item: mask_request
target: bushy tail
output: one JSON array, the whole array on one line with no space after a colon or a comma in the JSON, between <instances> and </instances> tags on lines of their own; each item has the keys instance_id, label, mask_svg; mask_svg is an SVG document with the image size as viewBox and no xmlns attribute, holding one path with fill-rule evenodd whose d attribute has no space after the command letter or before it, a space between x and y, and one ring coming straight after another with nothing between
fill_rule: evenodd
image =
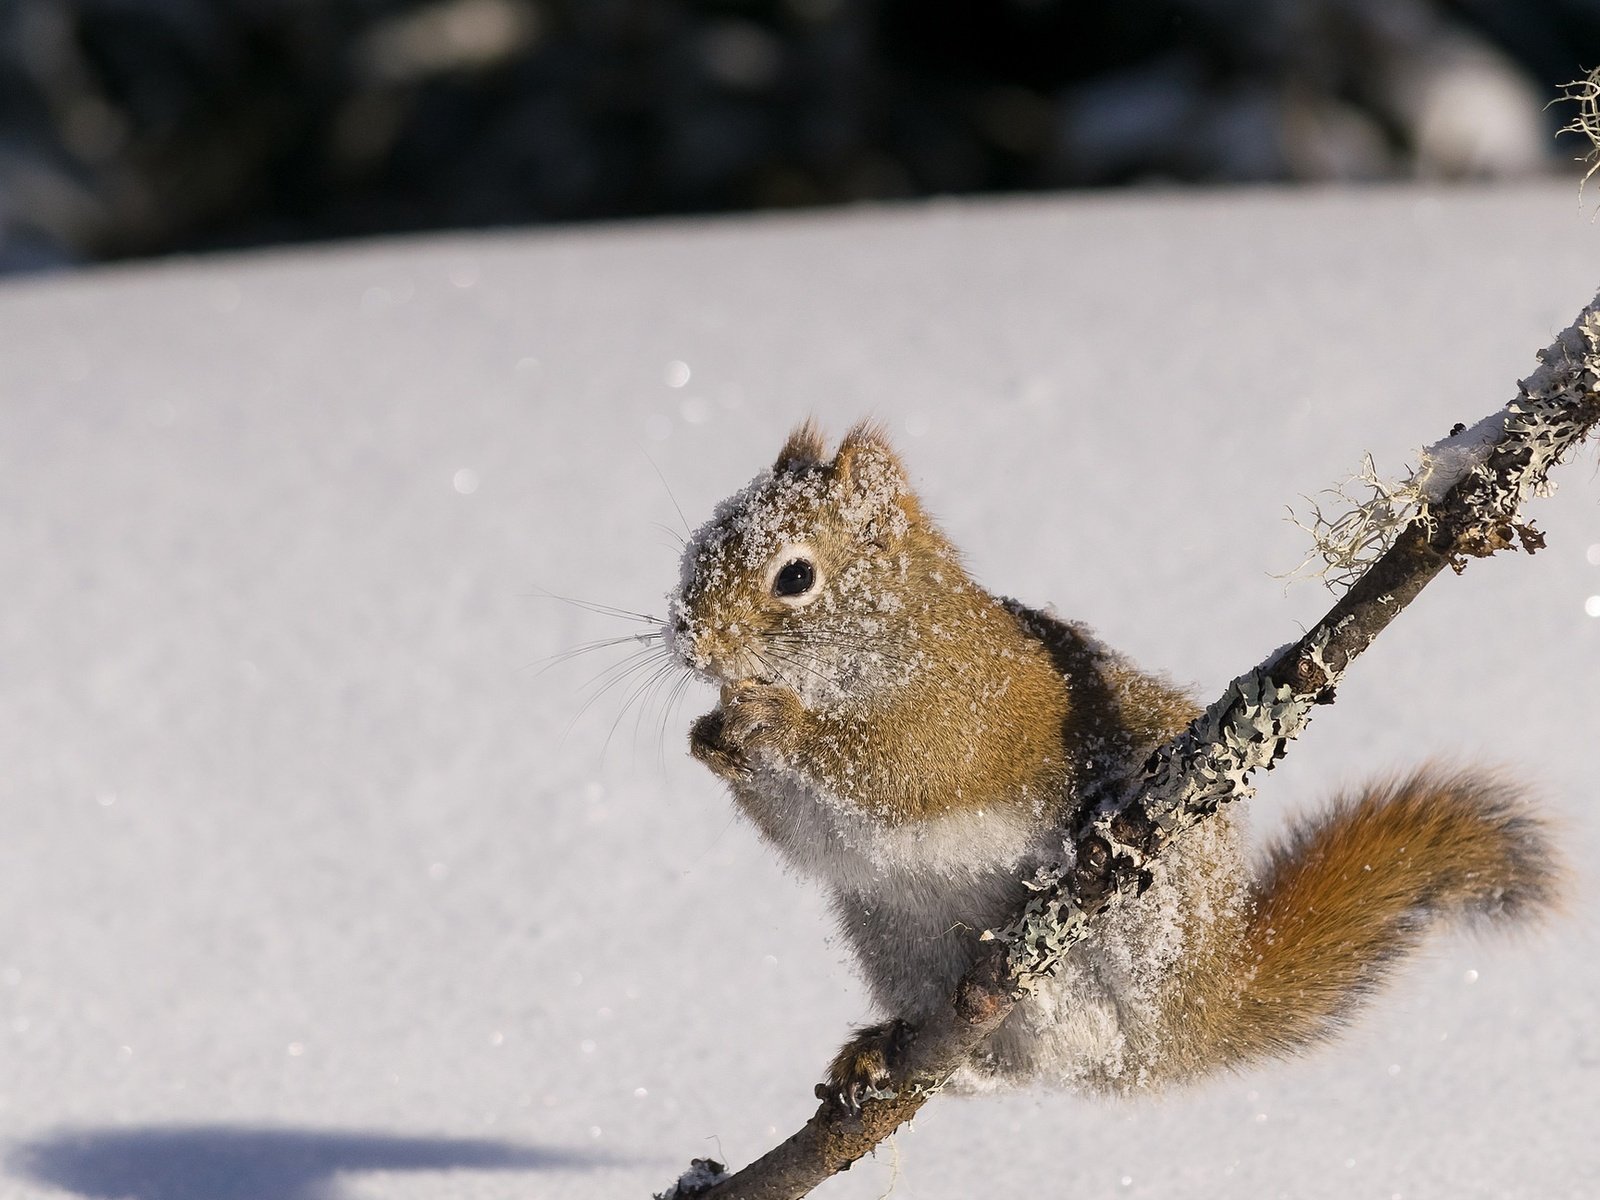
<instances>
[{"instance_id":1,"label":"bushy tail","mask_svg":"<svg viewBox=\"0 0 1600 1200\"><path fill-rule=\"evenodd\" d=\"M1424 771L1341 802L1297 828L1273 851L1227 945L1217 944L1191 964L1164 1025L1177 1053L1168 1059L1177 1076L1289 1052L1333 1035L1437 918L1487 918L1499 922L1530 921L1559 904L1563 872L1547 826L1531 812L1516 790L1488 775Z\"/></svg>"}]
</instances>

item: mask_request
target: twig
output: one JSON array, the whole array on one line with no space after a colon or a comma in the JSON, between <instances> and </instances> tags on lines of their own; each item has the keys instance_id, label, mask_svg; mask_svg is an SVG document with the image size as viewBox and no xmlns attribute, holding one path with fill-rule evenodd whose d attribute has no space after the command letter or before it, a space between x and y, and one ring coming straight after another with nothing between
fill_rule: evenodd
<instances>
[{"instance_id":1,"label":"twig","mask_svg":"<svg viewBox=\"0 0 1600 1200\"><path fill-rule=\"evenodd\" d=\"M1075 831L1073 866L1039 873L1025 911L1006 929L985 934L990 946L959 983L950 1005L919 1027L890 1096L870 1100L854 1115L828 1097L801 1130L738 1173L726 1176L716 1164L701 1164L664 1195L675 1200L796 1200L861 1157L912 1117L1042 979L1052 973L1100 914L1137 896L1150 882L1149 865L1173 839L1226 804L1249 797L1253 772L1273 765L1308 722L1314 706L1332 702L1335 685L1352 660L1447 566L1459 572L1468 560L1519 545L1531 552L1543 546L1542 535L1521 515L1525 500L1552 490L1547 473L1600 422L1600 300L1599 295L1540 357L1540 366L1501 413L1453 434L1426 452L1427 503L1324 617L1299 642L1237 679L1187 730L1155 752L1116 802L1087 817ZM1455 473L1440 479L1441 463Z\"/></svg>"}]
</instances>

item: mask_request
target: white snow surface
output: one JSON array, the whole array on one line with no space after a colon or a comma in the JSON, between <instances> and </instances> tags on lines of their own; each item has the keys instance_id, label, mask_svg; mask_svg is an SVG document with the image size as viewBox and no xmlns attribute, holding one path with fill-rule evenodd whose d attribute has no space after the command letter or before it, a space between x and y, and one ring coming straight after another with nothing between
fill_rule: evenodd
<instances>
[{"instance_id":1,"label":"white snow surface","mask_svg":"<svg viewBox=\"0 0 1600 1200\"><path fill-rule=\"evenodd\" d=\"M99 270L0 286L0 1130L0 1197L256 1200L649 1196L701 1156L741 1165L806 1119L812 1085L850 1026L871 1016L815 889L785 873L685 749L687 723L714 698L693 683L678 708L622 703L637 676L584 705L629 645L539 669L563 649L648 628L548 598L549 591L660 617L681 553L673 537L771 462L791 425L813 412L835 437L864 415L884 422L920 492L986 586L1091 623L1108 643L1212 696L1328 606L1323 590L1277 581L1308 549L1283 508L1349 474L1366 449L1401 478L1420 448L1504 404L1541 349L1600 288L1600 230L1566 184L1497 191L1234 192L1037 199L402 241ZM1503 555L1437 581L1364 657L1250 806L1258 834L1359 779L1431 758L1497 763L1526 778L1562 822L1577 871L1569 914L1522 939L1438 937L1337 1046L1154 1099L1111 1103L1043 1092L932 1101L913 1129L818 1195L1328 1198L1589 1197L1600 1191L1593 1122L1600 1100L1600 740L1600 494L1592 447L1534 512L1550 543L1537 557Z\"/></svg>"}]
</instances>

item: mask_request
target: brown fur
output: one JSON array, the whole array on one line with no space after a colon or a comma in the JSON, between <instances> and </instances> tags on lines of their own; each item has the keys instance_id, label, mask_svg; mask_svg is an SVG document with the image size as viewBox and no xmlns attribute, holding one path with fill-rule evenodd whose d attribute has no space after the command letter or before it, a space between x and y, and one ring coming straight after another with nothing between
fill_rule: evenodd
<instances>
[{"instance_id":1,"label":"brown fur","mask_svg":"<svg viewBox=\"0 0 1600 1200\"><path fill-rule=\"evenodd\" d=\"M1169 989L1161 1037L1167 1042L1168 1074L1178 1078L1263 1057L1281 1056L1334 1035L1435 921L1456 918L1536 918L1557 905L1563 881L1545 824L1531 813L1516 791L1490 776L1425 769L1403 779L1341 800L1321 815L1302 823L1271 851L1244 913L1217 928L1205 952L1191 960Z\"/></svg>"},{"instance_id":2,"label":"brown fur","mask_svg":"<svg viewBox=\"0 0 1600 1200\"><path fill-rule=\"evenodd\" d=\"M1029 805L1054 812L1065 789L1069 766L1060 736L1069 710L1064 683L1039 645L1021 634L1011 616L977 589L945 592L921 606L920 619L943 632L930 667L913 688L898 689L863 711L819 716L807 761L821 780L874 806L879 815L896 824L935 817L957 809ZM973 697L1000 696L1004 700L983 705ZM960 571L952 564L944 565L947 573Z\"/></svg>"}]
</instances>

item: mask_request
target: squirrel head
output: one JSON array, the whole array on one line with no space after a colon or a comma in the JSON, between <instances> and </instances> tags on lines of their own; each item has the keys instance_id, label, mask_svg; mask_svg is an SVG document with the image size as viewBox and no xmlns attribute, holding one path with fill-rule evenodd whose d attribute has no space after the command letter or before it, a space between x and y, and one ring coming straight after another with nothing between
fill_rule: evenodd
<instances>
[{"instance_id":1,"label":"squirrel head","mask_svg":"<svg viewBox=\"0 0 1600 1200\"><path fill-rule=\"evenodd\" d=\"M955 552L928 520L882 430L866 422L851 429L830 459L817 426L808 420L791 434L772 467L719 506L685 548L678 590L669 596L667 639L677 658L699 675L724 686L744 681L786 685L812 707L831 707L905 680L916 670L917 619L926 609L921 597L946 596L967 584Z\"/></svg>"}]
</instances>

